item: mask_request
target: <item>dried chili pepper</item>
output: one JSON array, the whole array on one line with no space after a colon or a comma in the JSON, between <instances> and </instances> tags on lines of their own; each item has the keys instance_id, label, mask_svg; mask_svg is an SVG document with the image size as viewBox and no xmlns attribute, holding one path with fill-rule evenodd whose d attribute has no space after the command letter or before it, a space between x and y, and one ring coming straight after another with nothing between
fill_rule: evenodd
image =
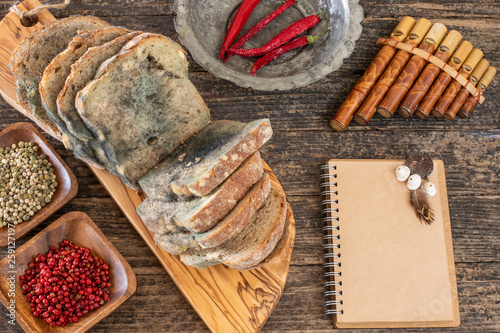
<instances>
[{"instance_id":1,"label":"dried chili pepper","mask_svg":"<svg viewBox=\"0 0 500 333\"><path fill-rule=\"evenodd\" d=\"M295 4L296 0L288 0L274 11L259 22L255 25L249 30L236 42L230 48L239 49L249 40L256 34L277 17L283 13L283 12L294 4ZM226 63L232 55L229 51L225 61Z\"/></svg>"},{"instance_id":2,"label":"dried chili pepper","mask_svg":"<svg viewBox=\"0 0 500 333\"><path fill-rule=\"evenodd\" d=\"M283 54L290 51L295 48L304 46L312 44L316 40L322 36L315 36L307 35L309 36L301 37L297 38L275 49L258 59L254 64L251 69L251 74L255 76L257 71L261 68L277 58Z\"/></svg>"},{"instance_id":3,"label":"dried chili pepper","mask_svg":"<svg viewBox=\"0 0 500 333\"><path fill-rule=\"evenodd\" d=\"M274 37L270 41L260 48L246 49L236 49L230 48L228 51L234 54L239 55L245 57L250 57L261 56L266 54L278 47L286 43L303 32L317 25L320 21L320 17L317 15L311 15L295 22L290 25L284 29Z\"/></svg>"},{"instance_id":4,"label":"dried chili pepper","mask_svg":"<svg viewBox=\"0 0 500 333\"><path fill-rule=\"evenodd\" d=\"M230 26L225 35L224 39L223 44L220 51L220 59L222 60L226 52L245 24L252 12L260 1L261 0L243 0L243 1L235 15L235 16Z\"/></svg>"}]
</instances>

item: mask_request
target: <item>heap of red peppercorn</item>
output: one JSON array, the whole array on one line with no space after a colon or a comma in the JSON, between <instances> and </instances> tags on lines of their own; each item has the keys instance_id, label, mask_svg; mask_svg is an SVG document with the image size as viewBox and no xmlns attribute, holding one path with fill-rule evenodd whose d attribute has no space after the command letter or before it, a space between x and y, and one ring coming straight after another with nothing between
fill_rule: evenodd
<instances>
[{"instance_id":1,"label":"heap of red peppercorn","mask_svg":"<svg viewBox=\"0 0 500 333\"><path fill-rule=\"evenodd\" d=\"M42 318L51 326L62 326L72 322L76 322L85 314L98 308L110 300L110 287L109 266L97 257L93 257L88 248L78 246L67 240L60 243L58 249L54 246L50 246L50 250L46 255L38 254L34 261L20 278L23 293L30 304L32 315Z\"/></svg>"}]
</instances>

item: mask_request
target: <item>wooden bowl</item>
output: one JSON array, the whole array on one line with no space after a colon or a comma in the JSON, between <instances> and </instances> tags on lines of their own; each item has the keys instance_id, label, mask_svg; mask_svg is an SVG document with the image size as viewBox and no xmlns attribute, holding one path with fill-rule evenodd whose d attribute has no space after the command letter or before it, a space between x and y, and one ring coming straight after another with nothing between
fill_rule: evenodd
<instances>
[{"instance_id":1,"label":"wooden bowl","mask_svg":"<svg viewBox=\"0 0 500 333\"><path fill-rule=\"evenodd\" d=\"M76 177L67 165L33 124L21 122L11 125L0 133L0 147L5 147L10 146L15 143L16 145L19 141L30 142L34 142L39 147L38 154L44 154L53 166L56 180L59 184L52 198L52 201L37 212L29 220L19 224L14 227L14 233L9 233L7 226L0 229L0 247L7 247L11 242L11 246L15 240L20 238L31 230L36 227L59 209L75 196L78 190L78 185Z\"/></svg>"},{"instance_id":2,"label":"wooden bowl","mask_svg":"<svg viewBox=\"0 0 500 333\"><path fill-rule=\"evenodd\" d=\"M22 328L27 332L84 332L108 315L127 299L136 292L137 284L137 279L131 267L91 219L84 212L69 212L51 224L17 250L12 258L8 256L0 262L0 300L9 310L8 305L15 300L15 318ZM19 276L23 274L38 253L47 254L50 245L57 246L63 239L68 239L78 245L89 248L93 256L97 255L104 262L110 266L111 300L96 310L92 311L85 315L76 323L69 323L63 327L50 327L43 319L34 317L30 310L30 306L21 291ZM7 278L15 276L15 282L12 286ZM15 262L11 261L15 257Z\"/></svg>"}]
</instances>

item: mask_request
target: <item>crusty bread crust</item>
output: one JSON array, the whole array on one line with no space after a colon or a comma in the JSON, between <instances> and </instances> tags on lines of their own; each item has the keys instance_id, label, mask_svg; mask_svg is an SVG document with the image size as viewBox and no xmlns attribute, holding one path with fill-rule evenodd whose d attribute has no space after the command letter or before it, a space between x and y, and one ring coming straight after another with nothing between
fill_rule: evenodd
<instances>
[{"instance_id":1,"label":"crusty bread crust","mask_svg":"<svg viewBox=\"0 0 500 333\"><path fill-rule=\"evenodd\" d=\"M200 234L194 234L195 238L200 245L205 248L215 247L224 243L236 235L248 224L255 213L263 204L269 194L271 186L269 174L265 173L261 180L250 189L247 194L226 217L210 230Z\"/></svg>"},{"instance_id":2,"label":"crusty bread crust","mask_svg":"<svg viewBox=\"0 0 500 333\"><path fill-rule=\"evenodd\" d=\"M187 177L176 180L172 183L172 188L176 194L183 195L189 194L199 196L204 196L211 192L216 187L227 178L227 175L234 171L244 160L259 148L272 137L272 129L268 118L251 122L246 126L253 127L239 142L225 152L217 161L201 172L196 172L190 173Z\"/></svg>"},{"instance_id":3,"label":"crusty bread crust","mask_svg":"<svg viewBox=\"0 0 500 333\"><path fill-rule=\"evenodd\" d=\"M262 207L256 212L249 223L235 236L228 241L219 246L205 249L197 248L188 250L180 254L181 261L187 265L199 268L202 268L219 263L223 263L227 266L240 270L246 270L258 264L272 252L282 235L285 222L287 205L285 195L276 190L272 189Z\"/></svg>"},{"instance_id":4,"label":"crusty bread crust","mask_svg":"<svg viewBox=\"0 0 500 333\"><path fill-rule=\"evenodd\" d=\"M195 136L190 139L173 154L144 176L139 182L142 189L148 197L161 198L165 196L174 194L180 197L205 196L210 193L234 172L244 160L264 144L272 135L272 130L268 119L260 119L245 124L240 122L225 120L214 121ZM202 186L201 192L193 191L187 186L192 183ZM164 184L171 184L165 187Z\"/></svg>"},{"instance_id":5,"label":"crusty bread crust","mask_svg":"<svg viewBox=\"0 0 500 333\"><path fill-rule=\"evenodd\" d=\"M259 181L262 177L264 172L260 153L256 152L246 160L242 164L216 191L205 200L204 198L196 199L183 205L181 209L175 214L174 219L176 222L197 233L209 230L221 221L238 203L243 198L253 185Z\"/></svg>"},{"instance_id":6,"label":"crusty bread crust","mask_svg":"<svg viewBox=\"0 0 500 333\"><path fill-rule=\"evenodd\" d=\"M217 190L208 200L201 199L194 199L194 205L189 202L175 201L163 201L147 197L137 208L138 215L149 229L157 234L161 234L177 232L185 232L186 228L182 227L181 221L188 219L195 219L201 230L206 230L206 220L210 220L211 226L220 223L221 225L202 234L193 234L193 239L195 239L194 235L198 235L204 242L216 245L223 243L244 226L251 216L247 219L243 218L252 210L256 210L262 204L257 201L263 201L269 192L270 185L269 181L263 183L254 189L249 189L263 177L263 167L260 155L257 151L243 163ZM239 214L232 214L231 218L224 219L240 201L245 201L250 207L243 209L238 209ZM250 198L241 200L246 195Z\"/></svg>"},{"instance_id":7,"label":"crusty bread crust","mask_svg":"<svg viewBox=\"0 0 500 333\"><path fill-rule=\"evenodd\" d=\"M119 58L141 48L144 45L153 45L157 43L167 43L170 49L168 54L171 56L177 56L182 62L175 62L173 61L167 64L163 64L165 71L179 77L186 78L188 77L188 67L186 53L179 44L175 43L169 38L160 34L148 33L142 33L126 43L117 55L109 59L100 66L96 75L96 78L105 75L108 70L113 69L112 66L107 66L114 62L120 61Z\"/></svg>"}]
</instances>

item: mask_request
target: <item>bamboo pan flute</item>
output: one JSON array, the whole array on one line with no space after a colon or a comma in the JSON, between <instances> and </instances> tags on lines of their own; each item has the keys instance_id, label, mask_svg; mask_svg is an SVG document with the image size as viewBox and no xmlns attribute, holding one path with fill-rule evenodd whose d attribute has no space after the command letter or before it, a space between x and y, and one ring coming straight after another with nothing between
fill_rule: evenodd
<instances>
[{"instance_id":1,"label":"bamboo pan flute","mask_svg":"<svg viewBox=\"0 0 500 333\"><path fill-rule=\"evenodd\" d=\"M371 90L384 71L388 64L396 53L396 49L389 46L382 46L381 50L377 54L374 59L356 85L352 90L346 100L342 105L330 123L333 128L338 131L343 131L347 127L356 111L363 102L366 96ZM391 34L391 38L398 41L404 41L415 24L415 20L411 17L405 16L400 22Z\"/></svg>"},{"instance_id":2,"label":"bamboo pan flute","mask_svg":"<svg viewBox=\"0 0 500 333\"><path fill-rule=\"evenodd\" d=\"M444 72L442 72L434 82L434 83L428 92L426 92L422 97L422 101L418 105L418 107L414 114L421 119L426 119L430 113L433 107L439 98L439 97L444 91L449 83L452 79L451 76ZM473 48L472 44L467 41L463 41L452 57L448 64L452 69L458 70L462 65L465 60L472 50Z\"/></svg>"},{"instance_id":3,"label":"bamboo pan flute","mask_svg":"<svg viewBox=\"0 0 500 333\"><path fill-rule=\"evenodd\" d=\"M359 125L367 125L376 111L384 117L390 117L397 111L402 116L409 119L413 114L424 120L432 111L433 115L451 120L457 115L465 119L472 111L476 105L484 100L483 93L497 72L483 57L482 51L474 48L470 42L462 40L462 35L456 30L449 31L442 23L431 23L423 18L416 21L410 17L404 17L388 39L383 38L377 42L383 46L342 105L330 121L331 126L337 131L344 131L353 118Z\"/></svg>"},{"instance_id":4,"label":"bamboo pan flute","mask_svg":"<svg viewBox=\"0 0 500 333\"><path fill-rule=\"evenodd\" d=\"M365 125L370 121L376 110L376 108L380 102L384 97L410 58L411 54L408 52L403 50L399 50L394 57L384 72L382 76L372 90L369 95L355 115L354 119L358 124ZM420 44L428 31L432 25L431 22L424 18L421 18L416 24L406 39L405 43L416 46Z\"/></svg>"}]
</instances>

